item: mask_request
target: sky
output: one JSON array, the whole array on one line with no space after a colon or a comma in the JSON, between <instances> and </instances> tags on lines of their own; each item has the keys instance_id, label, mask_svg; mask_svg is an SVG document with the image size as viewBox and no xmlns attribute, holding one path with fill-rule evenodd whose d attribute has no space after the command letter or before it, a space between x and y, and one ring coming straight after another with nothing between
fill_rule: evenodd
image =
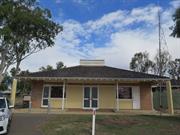
<instances>
[{"instance_id":1,"label":"sky","mask_svg":"<svg viewBox=\"0 0 180 135\"><path fill-rule=\"evenodd\" d=\"M173 26L172 16L176 8L180 6L180 0L157 0L38 0L38 5L43 8L47 8L51 11L53 20L63 26L64 30L58 34L55 40L55 44L52 48L48 48L32 55L23 61L20 67L23 70L38 71L41 66L51 65L55 67L56 63L59 61L63 61L66 66L74 66L79 65L79 59L104 59L107 66L111 66L124 69L129 69L129 64L132 58L135 53L147 51L151 59L153 60L157 52L158 46L158 20L157 15L159 8L161 12L162 32L163 37L162 44L162 48L168 50L172 56L172 59L180 58L180 39L174 38L170 36L171 32L170 27Z\"/></svg>"}]
</instances>

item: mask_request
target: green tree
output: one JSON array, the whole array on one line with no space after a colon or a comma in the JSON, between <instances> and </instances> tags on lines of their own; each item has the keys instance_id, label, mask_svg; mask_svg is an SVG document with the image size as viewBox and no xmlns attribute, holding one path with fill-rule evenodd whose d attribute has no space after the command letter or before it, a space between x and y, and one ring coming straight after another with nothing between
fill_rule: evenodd
<instances>
[{"instance_id":1,"label":"green tree","mask_svg":"<svg viewBox=\"0 0 180 135\"><path fill-rule=\"evenodd\" d=\"M60 61L56 63L56 69L59 70L63 68L67 68L66 67L62 61Z\"/></svg>"},{"instance_id":2,"label":"green tree","mask_svg":"<svg viewBox=\"0 0 180 135\"><path fill-rule=\"evenodd\" d=\"M31 90L31 82L26 80L20 80L19 82L18 80L17 87L17 91L20 91L21 94L29 94ZM27 70L25 71L19 71L19 74L22 75L28 75L29 73L29 71Z\"/></svg>"},{"instance_id":3,"label":"green tree","mask_svg":"<svg viewBox=\"0 0 180 135\"><path fill-rule=\"evenodd\" d=\"M10 72L11 76L11 77L15 77L17 73L20 73L21 69L19 67L18 71L15 67L11 68Z\"/></svg>"},{"instance_id":4,"label":"green tree","mask_svg":"<svg viewBox=\"0 0 180 135\"><path fill-rule=\"evenodd\" d=\"M178 8L177 8L173 16L173 20L175 24L173 24L175 25L170 28L171 30L172 28L172 31L171 36L175 37L180 38L180 7Z\"/></svg>"},{"instance_id":5,"label":"green tree","mask_svg":"<svg viewBox=\"0 0 180 135\"><path fill-rule=\"evenodd\" d=\"M176 79L180 80L180 59L175 59L174 61L170 61L169 63L169 67L168 72L170 75L172 79Z\"/></svg>"},{"instance_id":6,"label":"green tree","mask_svg":"<svg viewBox=\"0 0 180 135\"><path fill-rule=\"evenodd\" d=\"M133 71L147 73L151 70L152 64L152 62L149 58L149 54L146 52L139 52L138 54L137 52L131 60L130 65L130 69L135 70Z\"/></svg>"},{"instance_id":7,"label":"green tree","mask_svg":"<svg viewBox=\"0 0 180 135\"><path fill-rule=\"evenodd\" d=\"M62 31L62 27L58 24L52 21L52 19L50 11L37 6L36 1L37 0L1 0L0 3L0 84L3 79L4 75L6 74L8 69L12 64L16 64L15 70L16 69L15 75L16 74L17 74L21 61L23 60L32 54L37 52L48 47L52 47L54 44L54 39L58 33Z\"/></svg>"},{"instance_id":8,"label":"green tree","mask_svg":"<svg viewBox=\"0 0 180 135\"><path fill-rule=\"evenodd\" d=\"M41 71L49 71L53 70L53 66L49 65L48 65L45 67L43 66L38 69Z\"/></svg>"},{"instance_id":9,"label":"green tree","mask_svg":"<svg viewBox=\"0 0 180 135\"><path fill-rule=\"evenodd\" d=\"M10 85L11 85L12 81L12 77L7 73L6 73L0 86L0 91L8 90Z\"/></svg>"},{"instance_id":10,"label":"green tree","mask_svg":"<svg viewBox=\"0 0 180 135\"><path fill-rule=\"evenodd\" d=\"M160 75L160 69L161 71L161 76L165 75L167 72L169 67L169 63L171 60L171 56L168 51L164 50L162 50L161 55L161 60L160 62L159 52L157 52L156 56L155 56L152 68L154 73L154 74L159 75ZM162 69L159 68L160 66L161 63L161 67Z\"/></svg>"}]
</instances>

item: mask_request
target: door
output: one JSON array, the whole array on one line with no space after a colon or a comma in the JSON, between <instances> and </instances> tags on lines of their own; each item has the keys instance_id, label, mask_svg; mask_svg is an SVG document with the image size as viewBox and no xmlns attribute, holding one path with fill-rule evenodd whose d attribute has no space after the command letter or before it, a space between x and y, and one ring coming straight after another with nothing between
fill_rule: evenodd
<instances>
[{"instance_id":1,"label":"door","mask_svg":"<svg viewBox=\"0 0 180 135\"><path fill-rule=\"evenodd\" d=\"M133 103L133 109L140 109L140 88L138 87L133 87L132 91Z\"/></svg>"},{"instance_id":2,"label":"door","mask_svg":"<svg viewBox=\"0 0 180 135\"><path fill-rule=\"evenodd\" d=\"M50 94L50 87L49 86L45 86L43 90L42 101L42 107L48 107L48 101Z\"/></svg>"},{"instance_id":3,"label":"door","mask_svg":"<svg viewBox=\"0 0 180 135\"><path fill-rule=\"evenodd\" d=\"M84 87L84 108L87 109L98 108L98 88L94 86L92 87Z\"/></svg>"}]
</instances>

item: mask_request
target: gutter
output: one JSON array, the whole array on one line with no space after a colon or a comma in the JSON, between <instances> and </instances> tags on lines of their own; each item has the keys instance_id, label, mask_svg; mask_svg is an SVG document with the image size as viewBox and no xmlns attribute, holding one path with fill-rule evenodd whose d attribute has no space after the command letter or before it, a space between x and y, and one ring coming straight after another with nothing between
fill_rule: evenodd
<instances>
[{"instance_id":1,"label":"gutter","mask_svg":"<svg viewBox=\"0 0 180 135\"><path fill-rule=\"evenodd\" d=\"M114 81L168 81L171 79L169 78L102 78L86 77L15 77L18 79L23 80L21 79L30 80L99 80Z\"/></svg>"}]
</instances>

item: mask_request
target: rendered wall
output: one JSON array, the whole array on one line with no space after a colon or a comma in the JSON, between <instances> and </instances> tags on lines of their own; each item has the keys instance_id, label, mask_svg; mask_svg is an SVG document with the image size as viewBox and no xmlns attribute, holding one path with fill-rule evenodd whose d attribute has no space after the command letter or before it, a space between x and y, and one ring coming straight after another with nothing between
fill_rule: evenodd
<instances>
[{"instance_id":1,"label":"rendered wall","mask_svg":"<svg viewBox=\"0 0 180 135\"><path fill-rule=\"evenodd\" d=\"M81 84L75 85L77 84L71 84L66 86L66 93L65 104L65 108L72 108L79 109L83 109L83 85ZM115 84L113 85L97 85L99 89L99 99L98 97L99 105L99 109L116 109L116 86ZM141 84L140 89L140 99L141 103L140 103L142 111L143 110L152 110L151 84ZM43 87L43 81L33 81L32 86L32 107L35 108L40 108L41 106L42 95ZM120 98L119 103L119 108L122 109L132 109L132 100L121 100ZM51 99L51 107L54 108L61 108L62 99Z\"/></svg>"}]
</instances>

